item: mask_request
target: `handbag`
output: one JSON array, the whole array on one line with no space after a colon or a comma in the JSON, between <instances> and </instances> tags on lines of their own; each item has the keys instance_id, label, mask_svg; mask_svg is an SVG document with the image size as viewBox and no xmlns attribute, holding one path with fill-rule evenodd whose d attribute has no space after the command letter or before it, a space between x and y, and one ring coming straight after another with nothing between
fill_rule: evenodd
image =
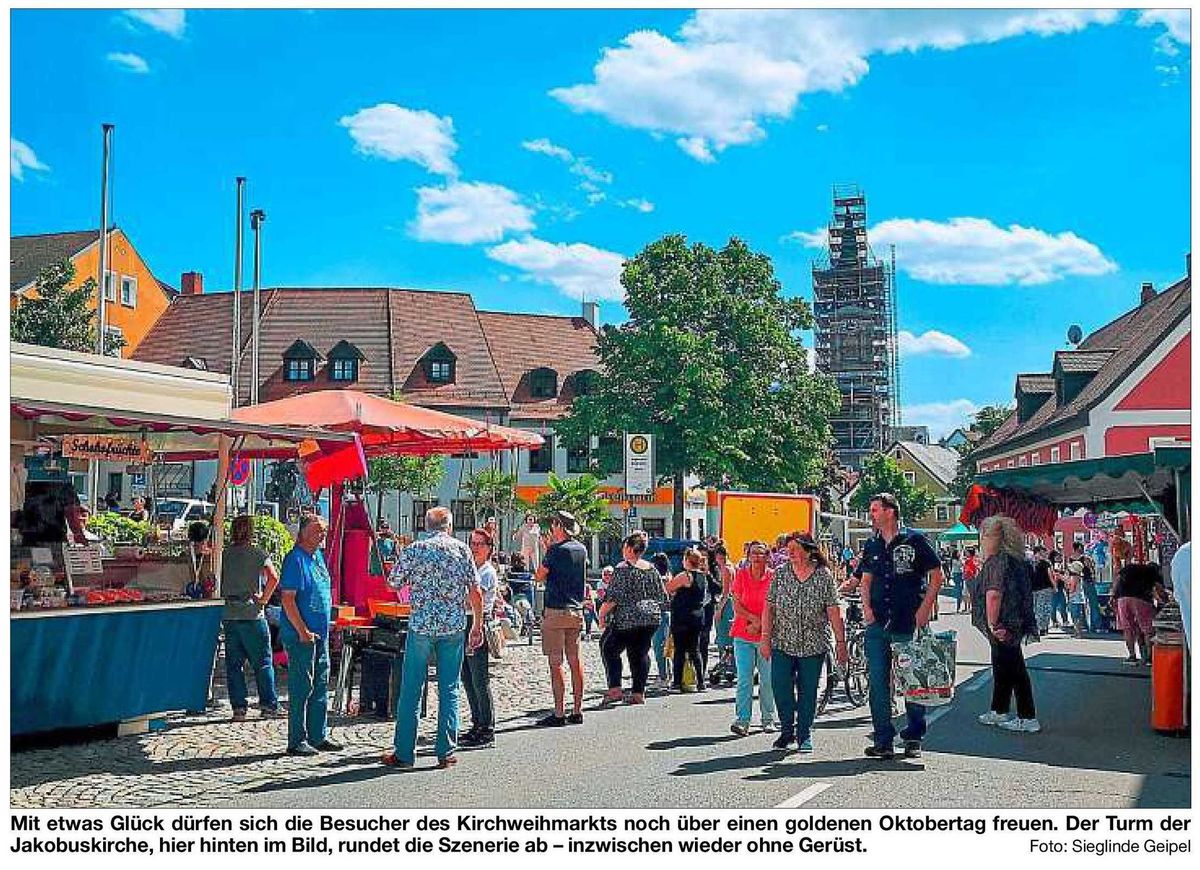
<instances>
[{"instance_id":1,"label":"handbag","mask_svg":"<svg viewBox=\"0 0 1200 870\"><path fill-rule=\"evenodd\" d=\"M674 651L674 643L673 636L668 633L664 643L663 654L665 659L672 659Z\"/></svg>"},{"instance_id":2,"label":"handbag","mask_svg":"<svg viewBox=\"0 0 1200 870\"><path fill-rule=\"evenodd\" d=\"M918 630L912 640L891 643L893 657L896 686L907 702L929 707L949 704L954 698L957 636L955 631L934 632L927 627Z\"/></svg>"},{"instance_id":3,"label":"handbag","mask_svg":"<svg viewBox=\"0 0 1200 870\"><path fill-rule=\"evenodd\" d=\"M502 626L496 622L491 620L485 620L484 634L490 657L496 659L501 659L503 656L505 637L504 631Z\"/></svg>"}]
</instances>

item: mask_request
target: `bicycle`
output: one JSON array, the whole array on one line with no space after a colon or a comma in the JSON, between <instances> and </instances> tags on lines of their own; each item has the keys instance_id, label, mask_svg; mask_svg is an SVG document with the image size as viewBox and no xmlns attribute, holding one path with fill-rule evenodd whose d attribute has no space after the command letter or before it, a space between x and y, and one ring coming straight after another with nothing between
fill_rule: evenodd
<instances>
[{"instance_id":1,"label":"bicycle","mask_svg":"<svg viewBox=\"0 0 1200 870\"><path fill-rule=\"evenodd\" d=\"M845 597L847 607L844 622L847 647L847 664L841 668L836 661L832 628L827 628L827 648L817 691L817 714L822 716L833 697L839 682L849 703L856 708L867 703L869 689L867 661L865 647L865 622L860 595L854 594Z\"/></svg>"}]
</instances>

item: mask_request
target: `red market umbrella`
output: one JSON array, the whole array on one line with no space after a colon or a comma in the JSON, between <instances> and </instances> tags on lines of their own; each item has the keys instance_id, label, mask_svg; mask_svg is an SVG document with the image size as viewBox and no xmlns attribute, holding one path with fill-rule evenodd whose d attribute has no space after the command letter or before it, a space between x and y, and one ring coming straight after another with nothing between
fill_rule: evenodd
<instances>
[{"instance_id":1,"label":"red market umbrella","mask_svg":"<svg viewBox=\"0 0 1200 870\"><path fill-rule=\"evenodd\" d=\"M232 414L233 419L241 422L280 425L314 426L337 432L353 432L360 436L366 456L447 454L471 451L487 452L509 449L535 449L543 443L542 437L535 433L407 404L352 390L322 390L237 409Z\"/></svg>"}]
</instances>

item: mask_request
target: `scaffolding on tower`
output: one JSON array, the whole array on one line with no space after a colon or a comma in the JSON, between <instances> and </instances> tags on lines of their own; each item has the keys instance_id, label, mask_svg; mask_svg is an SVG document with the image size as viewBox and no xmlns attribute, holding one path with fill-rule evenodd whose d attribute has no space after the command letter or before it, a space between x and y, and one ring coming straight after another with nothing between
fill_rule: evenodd
<instances>
[{"instance_id":1,"label":"scaffolding on tower","mask_svg":"<svg viewBox=\"0 0 1200 870\"><path fill-rule=\"evenodd\" d=\"M812 265L817 369L835 378L842 400L840 409L831 420L837 457L843 465L858 469L866 457L887 447L892 428L899 423L897 321L894 287L894 255L890 266L876 258L870 247L867 232L866 197L857 185L835 185L833 189L833 213L828 229L828 252Z\"/></svg>"}]
</instances>

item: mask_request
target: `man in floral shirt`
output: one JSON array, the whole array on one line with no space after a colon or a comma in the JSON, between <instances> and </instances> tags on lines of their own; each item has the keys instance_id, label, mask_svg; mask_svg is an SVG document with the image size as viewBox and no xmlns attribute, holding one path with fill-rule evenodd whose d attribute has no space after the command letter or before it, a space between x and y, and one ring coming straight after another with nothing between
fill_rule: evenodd
<instances>
[{"instance_id":1,"label":"man in floral shirt","mask_svg":"<svg viewBox=\"0 0 1200 870\"><path fill-rule=\"evenodd\" d=\"M395 587L410 586L412 611L403 660L401 687L397 704L393 751L384 756L383 764L405 768L414 766L419 701L430 657L435 657L438 682L438 721L435 746L439 768L444 769L457 762L459 676L464 655L464 639L470 651L479 647L483 640L482 598L475 565L467 545L452 536L452 516L448 508L435 507L426 512L427 537L408 546L399 555L388 584ZM473 622L469 638L465 638L467 606L472 610Z\"/></svg>"}]
</instances>

